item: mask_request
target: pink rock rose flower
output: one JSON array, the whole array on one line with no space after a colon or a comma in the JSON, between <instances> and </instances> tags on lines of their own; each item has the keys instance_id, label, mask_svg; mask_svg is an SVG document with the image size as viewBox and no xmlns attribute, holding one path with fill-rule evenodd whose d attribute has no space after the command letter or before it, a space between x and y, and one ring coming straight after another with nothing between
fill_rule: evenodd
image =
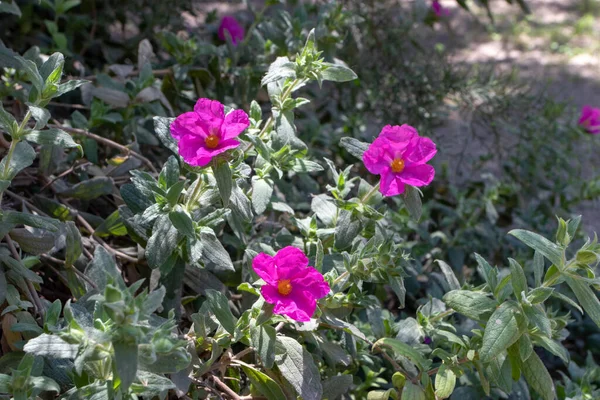
<instances>
[{"instance_id":1,"label":"pink rock rose flower","mask_svg":"<svg viewBox=\"0 0 600 400\"><path fill-rule=\"evenodd\" d=\"M218 30L218 36L220 40L225 41L226 39L225 31L228 31L230 36L231 36L233 45L236 45L244 39L245 32L243 28L234 17L230 16L224 16L221 21Z\"/></svg>"},{"instance_id":2,"label":"pink rock rose flower","mask_svg":"<svg viewBox=\"0 0 600 400\"><path fill-rule=\"evenodd\" d=\"M440 4L439 0L434 0L432 3L432 8L433 12L436 16L437 17L448 16L449 14L449 10L444 7Z\"/></svg>"},{"instance_id":3,"label":"pink rock rose flower","mask_svg":"<svg viewBox=\"0 0 600 400\"><path fill-rule=\"evenodd\" d=\"M583 107L581 116L578 123L582 127L590 134L600 134L600 108L594 108L587 105Z\"/></svg>"},{"instance_id":4,"label":"pink rock rose flower","mask_svg":"<svg viewBox=\"0 0 600 400\"><path fill-rule=\"evenodd\" d=\"M330 292L330 287L321 274L315 268L308 266L309 260L302 251L292 246L288 246L278 251L274 257L261 252L253 260L253 269L267 284L261 287L262 295L267 303L274 304L274 313L284 315L296 321L305 322L309 321L316 309L318 299L325 297Z\"/></svg>"},{"instance_id":5,"label":"pink rock rose flower","mask_svg":"<svg viewBox=\"0 0 600 400\"><path fill-rule=\"evenodd\" d=\"M193 166L206 166L216 156L228 150L238 146L240 142L234 139L249 126L248 115L242 110L233 110L228 115L224 115L224 106L220 102L202 98L197 101L193 111L179 115L170 126L171 134L178 143L179 153L187 163Z\"/></svg>"},{"instance_id":6,"label":"pink rock rose flower","mask_svg":"<svg viewBox=\"0 0 600 400\"><path fill-rule=\"evenodd\" d=\"M419 136L416 129L408 125L396 126L389 125L384 127L379 135L363 155L363 161L368 171L381 176L380 191L384 196L393 196L405 192L405 185L420 186L428 185L433 180L435 173L434 167L425 163L433 158L437 151L436 146L429 138Z\"/></svg>"}]
</instances>

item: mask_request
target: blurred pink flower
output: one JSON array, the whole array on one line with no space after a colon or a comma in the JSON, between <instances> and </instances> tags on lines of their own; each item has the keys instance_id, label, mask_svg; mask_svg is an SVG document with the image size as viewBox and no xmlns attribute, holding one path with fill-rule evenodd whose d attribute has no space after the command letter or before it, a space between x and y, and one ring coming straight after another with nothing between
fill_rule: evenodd
<instances>
[{"instance_id":1,"label":"blurred pink flower","mask_svg":"<svg viewBox=\"0 0 600 400\"><path fill-rule=\"evenodd\" d=\"M600 108L594 108L587 105L583 107L581 116L578 123L582 127L590 134L600 134Z\"/></svg>"},{"instance_id":2,"label":"blurred pink flower","mask_svg":"<svg viewBox=\"0 0 600 400\"><path fill-rule=\"evenodd\" d=\"M228 31L232 39L232 44L236 45L244 39L245 32L243 26L241 26L235 18L230 16L224 16L221 21L218 30L218 36L220 40L225 41L226 39L225 31Z\"/></svg>"},{"instance_id":3,"label":"blurred pink flower","mask_svg":"<svg viewBox=\"0 0 600 400\"><path fill-rule=\"evenodd\" d=\"M368 171L381 176L380 191L384 196L393 196L405 192L405 185L420 186L428 185L433 180L435 173L434 167L425 163L433 158L437 151L436 146L429 138L419 136L415 128L407 125L397 126L384 126L379 136L363 154L363 161Z\"/></svg>"},{"instance_id":4,"label":"blurred pink flower","mask_svg":"<svg viewBox=\"0 0 600 400\"><path fill-rule=\"evenodd\" d=\"M285 315L294 320L304 322L309 321L316 309L318 299L325 297L330 292L330 287L321 274L314 268L308 266L308 259L302 251L292 246L288 246L282 249L273 257L263 253L258 254L253 260L253 269L267 284L261 287L261 292L266 302L275 305L273 313Z\"/></svg>"},{"instance_id":5,"label":"blurred pink flower","mask_svg":"<svg viewBox=\"0 0 600 400\"><path fill-rule=\"evenodd\" d=\"M224 106L220 102L202 98L197 101L193 111L179 115L173 122L170 128L172 136L178 141L179 153L187 163L193 166L206 166L217 155L236 147L240 144L235 138L249 126L248 115L242 110L235 110L226 115L224 113Z\"/></svg>"},{"instance_id":6,"label":"blurred pink flower","mask_svg":"<svg viewBox=\"0 0 600 400\"><path fill-rule=\"evenodd\" d=\"M440 4L439 0L433 0L432 5L432 9L434 13L437 17L448 16L449 14L449 10L444 7Z\"/></svg>"}]
</instances>

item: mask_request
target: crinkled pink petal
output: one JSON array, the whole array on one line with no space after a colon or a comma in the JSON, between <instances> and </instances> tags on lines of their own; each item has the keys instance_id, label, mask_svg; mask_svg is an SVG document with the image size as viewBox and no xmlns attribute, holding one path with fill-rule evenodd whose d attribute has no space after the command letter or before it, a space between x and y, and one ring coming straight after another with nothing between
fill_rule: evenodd
<instances>
[{"instance_id":1,"label":"crinkled pink petal","mask_svg":"<svg viewBox=\"0 0 600 400\"><path fill-rule=\"evenodd\" d=\"M279 279L290 279L291 273L298 269L307 267L309 261L305 254L299 249L292 246L288 246L276 252L278 253L274 256L275 262L279 272Z\"/></svg>"},{"instance_id":2,"label":"crinkled pink petal","mask_svg":"<svg viewBox=\"0 0 600 400\"><path fill-rule=\"evenodd\" d=\"M273 257L265 253L260 253L253 259L252 264L253 269L257 275L270 285L277 285L277 281L278 277L277 270L275 266L275 261Z\"/></svg>"},{"instance_id":3,"label":"crinkled pink petal","mask_svg":"<svg viewBox=\"0 0 600 400\"><path fill-rule=\"evenodd\" d=\"M401 126L394 126L388 125L383 128L378 138L384 138L394 142L394 149L401 149L409 144L414 137L418 135L417 130L413 127L405 124Z\"/></svg>"},{"instance_id":4,"label":"crinkled pink petal","mask_svg":"<svg viewBox=\"0 0 600 400\"><path fill-rule=\"evenodd\" d=\"M247 114L242 110L234 110L226 115L223 123L221 127L221 134L223 139L230 139L236 137L244 131L248 127L250 123Z\"/></svg>"},{"instance_id":5,"label":"crinkled pink petal","mask_svg":"<svg viewBox=\"0 0 600 400\"><path fill-rule=\"evenodd\" d=\"M221 21L220 25L218 29L218 36L220 40L224 41L226 40L225 31L229 32L233 44L236 45L244 39L245 32L243 28L234 17L229 16L225 16Z\"/></svg>"},{"instance_id":6,"label":"crinkled pink petal","mask_svg":"<svg viewBox=\"0 0 600 400\"><path fill-rule=\"evenodd\" d=\"M380 190L383 195L388 197L397 195L403 193L405 190L405 186L402 181L398 180L396 174L392 172L388 168L388 171L381 175Z\"/></svg>"},{"instance_id":7,"label":"crinkled pink petal","mask_svg":"<svg viewBox=\"0 0 600 400\"><path fill-rule=\"evenodd\" d=\"M278 301L273 311L275 313L285 315L294 320L302 322L310 321L311 316L314 314L317 305L316 300L311 297L307 292L299 290L293 290L288 296L282 296L284 300Z\"/></svg>"},{"instance_id":8,"label":"crinkled pink petal","mask_svg":"<svg viewBox=\"0 0 600 400\"><path fill-rule=\"evenodd\" d=\"M283 296L278 292L276 284L274 285L266 284L261 287L261 293L266 302L272 304L277 304L285 300L285 296Z\"/></svg>"},{"instance_id":9,"label":"crinkled pink petal","mask_svg":"<svg viewBox=\"0 0 600 400\"><path fill-rule=\"evenodd\" d=\"M374 174L380 174L384 169L388 168L393 159L392 150L392 146L389 140L378 136L363 155L363 162L368 171Z\"/></svg>"},{"instance_id":10,"label":"crinkled pink petal","mask_svg":"<svg viewBox=\"0 0 600 400\"><path fill-rule=\"evenodd\" d=\"M404 169L398 176L401 181L406 184L414 186L424 186L429 184L433 179L435 175L435 169L431 165L425 164L419 165L410 165L404 168Z\"/></svg>"},{"instance_id":11,"label":"crinkled pink petal","mask_svg":"<svg viewBox=\"0 0 600 400\"><path fill-rule=\"evenodd\" d=\"M295 320L304 322L309 321L311 317L316 309L316 301L311 298L309 294L301 290L293 290L289 295L284 296L279 293L276 287L270 285L266 285L261 288L261 293L266 302L275 305L273 312L281 315L285 315Z\"/></svg>"},{"instance_id":12,"label":"crinkled pink petal","mask_svg":"<svg viewBox=\"0 0 600 400\"><path fill-rule=\"evenodd\" d=\"M330 291L329 284L324 279L322 274L312 267L307 267L300 271L292 277L292 282L293 290L300 289L309 292L314 298L319 299L325 297Z\"/></svg>"},{"instance_id":13,"label":"crinkled pink petal","mask_svg":"<svg viewBox=\"0 0 600 400\"><path fill-rule=\"evenodd\" d=\"M236 140L233 139L221 141L216 149L212 149L205 147L205 140L199 136L185 135L178 143L179 153L188 164L196 166L205 166L210 162L212 158L230 149L237 147L240 143Z\"/></svg>"},{"instance_id":14,"label":"crinkled pink petal","mask_svg":"<svg viewBox=\"0 0 600 400\"><path fill-rule=\"evenodd\" d=\"M194 108L194 110L198 116L199 120L198 123L208 135L215 134L222 138L220 131L225 117L223 104L218 101L204 98L198 100Z\"/></svg>"},{"instance_id":15,"label":"crinkled pink petal","mask_svg":"<svg viewBox=\"0 0 600 400\"><path fill-rule=\"evenodd\" d=\"M405 161L409 161L412 163L416 163L421 164L425 163L433 158L437 152L436 146L434 142L430 139L425 137L415 137L411 142L411 144L406 150L402 157Z\"/></svg>"},{"instance_id":16,"label":"crinkled pink petal","mask_svg":"<svg viewBox=\"0 0 600 400\"><path fill-rule=\"evenodd\" d=\"M177 140L181 140L183 136L188 135L198 136L202 137L206 137L206 134L202 128L199 124L199 120L197 114L194 112L186 112L186 113L179 115L172 123L170 127L171 135Z\"/></svg>"}]
</instances>

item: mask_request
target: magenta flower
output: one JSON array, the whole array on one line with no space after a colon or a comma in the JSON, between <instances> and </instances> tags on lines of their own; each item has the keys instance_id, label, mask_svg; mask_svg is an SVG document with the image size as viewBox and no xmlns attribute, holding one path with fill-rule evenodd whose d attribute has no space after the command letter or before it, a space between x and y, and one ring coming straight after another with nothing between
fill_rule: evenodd
<instances>
[{"instance_id":1,"label":"magenta flower","mask_svg":"<svg viewBox=\"0 0 600 400\"><path fill-rule=\"evenodd\" d=\"M172 136L178 141L179 153L187 163L193 166L206 166L215 156L238 146L240 142L234 139L249 126L248 115L242 110L235 110L226 115L224 113L224 106L219 102L204 98L198 100L193 111L179 115L173 122L170 128Z\"/></svg>"},{"instance_id":2,"label":"magenta flower","mask_svg":"<svg viewBox=\"0 0 600 400\"><path fill-rule=\"evenodd\" d=\"M263 253L258 254L253 260L253 269L267 284L261 287L261 292L266 302L275 305L273 313L285 315L294 320L304 322L309 321L316 309L317 300L326 296L330 290L329 285L315 268L308 266L308 259L302 251L292 246L288 246L282 249L273 257Z\"/></svg>"},{"instance_id":3,"label":"magenta flower","mask_svg":"<svg viewBox=\"0 0 600 400\"><path fill-rule=\"evenodd\" d=\"M449 10L444 7L440 4L439 0L433 0L432 4L432 8L433 12L436 16L437 17L448 16L449 14Z\"/></svg>"},{"instance_id":4,"label":"magenta flower","mask_svg":"<svg viewBox=\"0 0 600 400\"><path fill-rule=\"evenodd\" d=\"M363 155L363 161L368 171L381 176L380 191L384 196L392 196L403 193L405 189L405 185L420 186L428 185L433 180L435 173L434 167L425 163L433 158L437 151L435 144L428 138L420 137L416 129L408 125L396 126L389 125L384 127L379 135Z\"/></svg>"},{"instance_id":5,"label":"magenta flower","mask_svg":"<svg viewBox=\"0 0 600 400\"><path fill-rule=\"evenodd\" d=\"M594 108L587 105L583 107L581 116L578 123L582 127L590 134L600 134L600 108Z\"/></svg>"},{"instance_id":6,"label":"magenta flower","mask_svg":"<svg viewBox=\"0 0 600 400\"><path fill-rule=\"evenodd\" d=\"M221 21L218 30L218 36L220 40L225 41L226 37L225 32L227 31L231 37L233 45L236 45L244 39L245 32L243 28L234 17L228 16L224 16Z\"/></svg>"}]
</instances>

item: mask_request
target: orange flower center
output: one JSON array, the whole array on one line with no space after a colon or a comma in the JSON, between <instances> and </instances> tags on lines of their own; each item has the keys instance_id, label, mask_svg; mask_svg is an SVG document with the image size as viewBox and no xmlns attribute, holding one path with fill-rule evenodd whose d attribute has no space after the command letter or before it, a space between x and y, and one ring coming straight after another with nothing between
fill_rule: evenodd
<instances>
[{"instance_id":1,"label":"orange flower center","mask_svg":"<svg viewBox=\"0 0 600 400\"><path fill-rule=\"evenodd\" d=\"M210 134L205 140L205 144L207 148L213 149L217 147L219 143L219 139L220 140L218 136L214 134Z\"/></svg>"},{"instance_id":2,"label":"orange flower center","mask_svg":"<svg viewBox=\"0 0 600 400\"><path fill-rule=\"evenodd\" d=\"M290 280L279 280L277 288L280 295L286 296L290 294L292 290L292 286L290 282Z\"/></svg>"},{"instance_id":3,"label":"orange flower center","mask_svg":"<svg viewBox=\"0 0 600 400\"><path fill-rule=\"evenodd\" d=\"M393 172L395 173L399 173L403 171L405 166L405 165L404 161L400 158L395 158L391 163L390 165Z\"/></svg>"}]
</instances>

